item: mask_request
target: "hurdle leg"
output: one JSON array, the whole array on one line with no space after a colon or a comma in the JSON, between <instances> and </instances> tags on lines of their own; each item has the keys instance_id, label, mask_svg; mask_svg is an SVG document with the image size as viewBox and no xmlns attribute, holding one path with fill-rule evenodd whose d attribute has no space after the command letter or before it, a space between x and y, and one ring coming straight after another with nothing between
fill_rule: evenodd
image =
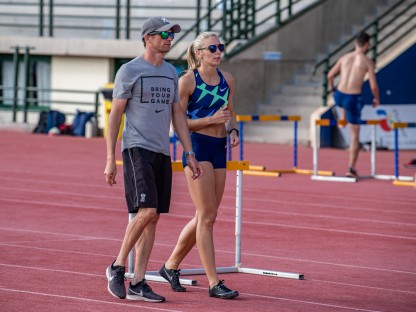
<instances>
[{"instance_id":1,"label":"hurdle leg","mask_svg":"<svg viewBox=\"0 0 416 312\"><path fill-rule=\"evenodd\" d=\"M242 195L243 171L239 170L237 170L236 175L236 214L235 235L236 239L235 262L235 267L238 267L237 268L241 266L241 235L242 201Z\"/></svg>"},{"instance_id":2,"label":"hurdle leg","mask_svg":"<svg viewBox=\"0 0 416 312\"><path fill-rule=\"evenodd\" d=\"M394 129L395 145L395 152L394 156L395 160L395 179L397 180L399 177L399 143L398 128L396 128Z\"/></svg>"},{"instance_id":3,"label":"hurdle leg","mask_svg":"<svg viewBox=\"0 0 416 312\"><path fill-rule=\"evenodd\" d=\"M132 279L134 275L134 256L135 258L134 251L134 247L130 252L128 256L127 265L127 272L125 273L125 277L128 278ZM160 276L158 271L147 271L145 275L145 279L150 281L167 282L164 278ZM197 281L196 280L184 279L180 279L180 283L184 285L196 285ZM129 223L133 220L136 215L136 213L129 213Z\"/></svg>"},{"instance_id":4,"label":"hurdle leg","mask_svg":"<svg viewBox=\"0 0 416 312\"><path fill-rule=\"evenodd\" d=\"M235 234L236 240L235 253L235 265L230 267L217 267L216 270L219 273L243 273L261 275L275 277L288 278L301 280L305 279L303 274L284 272L274 271L259 269L247 268L243 268L241 262L241 244L242 214L242 194L243 174L243 170L237 170L236 183L236 219ZM206 274L203 268L198 269L185 269L181 270L181 275L189 275Z\"/></svg>"},{"instance_id":5,"label":"hurdle leg","mask_svg":"<svg viewBox=\"0 0 416 312\"><path fill-rule=\"evenodd\" d=\"M386 180L395 180L408 181L412 181L415 179L411 176L400 176L399 173L399 137L398 128L394 128L394 139L395 137L394 146L395 146L394 151L394 175L377 175L373 176L377 179Z\"/></svg>"},{"instance_id":6,"label":"hurdle leg","mask_svg":"<svg viewBox=\"0 0 416 312\"><path fill-rule=\"evenodd\" d=\"M371 125L371 141L370 154L371 152L370 161L370 165L371 171L370 176L360 176L360 178L369 178L382 179L384 178L383 175L376 175L376 125Z\"/></svg>"},{"instance_id":7,"label":"hurdle leg","mask_svg":"<svg viewBox=\"0 0 416 312\"><path fill-rule=\"evenodd\" d=\"M298 279L303 280L305 275L301 274L275 271L248 268L243 268L241 262L241 240L242 218L242 185L243 181L242 177L243 173L241 170L237 170L236 185L236 224L235 231L236 241L236 245L235 266L230 268L222 268L228 272L235 272L260 275L270 276L277 277L285 278Z\"/></svg>"},{"instance_id":8,"label":"hurdle leg","mask_svg":"<svg viewBox=\"0 0 416 312\"><path fill-rule=\"evenodd\" d=\"M376 174L376 125L372 125L372 133L371 152L371 175L374 177Z\"/></svg>"},{"instance_id":9,"label":"hurdle leg","mask_svg":"<svg viewBox=\"0 0 416 312\"><path fill-rule=\"evenodd\" d=\"M239 160L242 161L243 159L243 146L244 138L243 134L244 122L240 121L239 126L239 134L240 144L239 142L240 148L240 156Z\"/></svg>"},{"instance_id":10,"label":"hurdle leg","mask_svg":"<svg viewBox=\"0 0 416 312\"><path fill-rule=\"evenodd\" d=\"M128 256L128 262L127 273L132 276L134 275L134 247L130 252ZM129 213L129 223L133 220L136 215L136 213Z\"/></svg>"},{"instance_id":11,"label":"hurdle leg","mask_svg":"<svg viewBox=\"0 0 416 312\"><path fill-rule=\"evenodd\" d=\"M313 151L313 176L317 176L318 174L318 147L317 149L318 140L317 129L318 125L315 124L313 134L314 138Z\"/></svg>"},{"instance_id":12,"label":"hurdle leg","mask_svg":"<svg viewBox=\"0 0 416 312\"><path fill-rule=\"evenodd\" d=\"M293 166L295 169L296 171L297 165L297 160L298 156L297 153L298 135L298 122L296 121L294 121L294 137L293 154Z\"/></svg>"},{"instance_id":13,"label":"hurdle leg","mask_svg":"<svg viewBox=\"0 0 416 312\"><path fill-rule=\"evenodd\" d=\"M356 182L357 178L331 176L334 174L328 174L327 172L325 176L323 176L319 175L318 168L318 129L317 131L318 124L315 123L314 132L314 136L313 157L313 174L311 177L312 180L323 181L345 182Z\"/></svg>"}]
</instances>

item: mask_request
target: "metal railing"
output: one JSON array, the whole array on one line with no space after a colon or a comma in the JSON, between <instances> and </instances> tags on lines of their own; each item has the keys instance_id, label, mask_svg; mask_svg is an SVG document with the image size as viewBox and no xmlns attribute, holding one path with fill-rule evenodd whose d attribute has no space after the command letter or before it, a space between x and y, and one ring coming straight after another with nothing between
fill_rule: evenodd
<instances>
[{"instance_id":1,"label":"metal railing","mask_svg":"<svg viewBox=\"0 0 416 312\"><path fill-rule=\"evenodd\" d=\"M142 0L109 0L105 1L89 0L80 2L63 0L45 0L23 1L16 0L12 1L0 1L0 32L3 28L10 34L23 35L34 35L42 37L81 37L111 39L130 39L133 32L137 34L133 39L138 40L142 22L151 15L162 15L173 21L182 23L185 29L202 15L211 5L212 0L197 0L195 5L158 5L148 4Z\"/></svg>"},{"instance_id":2,"label":"metal railing","mask_svg":"<svg viewBox=\"0 0 416 312\"><path fill-rule=\"evenodd\" d=\"M17 113L22 112L24 116L23 121L27 123L28 112L36 112L51 109L51 104L62 105L70 105L77 108L70 112L65 112L65 114L72 115L76 115L76 109L83 107L88 107L93 109L94 115L97 121L101 115L99 114L100 98L101 90L93 91L62 89L51 89L32 87L7 87L0 85L0 94L2 94L4 90L13 90L14 97L10 97L0 96L0 110L11 110L13 115L12 121L17 122ZM90 101L71 100L71 101L58 99L50 100L51 96L58 94L79 94L90 95L94 98ZM39 99L39 94L46 93L49 99ZM24 97L21 99L17 98L18 91L23 91ZM38 96L33 96L35 94Z\"/></svg>"},{"instance_id":3,"label":"metal railing","mask_svg":"<svg viewBox=\"0 0 416 312\"><path fill-rule=\"evenodd\" d=\"M181 25L183 30L174 43L184 40L192 40L202 31L209 30L219 33L227 45L236 40L237 42L232 48L227 50L227 58L233 57L259 40L316 6L328 0L196 0L193 5L157 5L157 1L150 5L150 1L136 0L89 0L81 2L62 0L20 0L8 1L0 0L0 32L6 32L8 36L13 35L18 35L48 37L63 37L117 39L131 39L131 34L135 33L133 40L138 40L142 22L150 15L161 15Z\"/></svg>"},{"instance_id":4,"label":"metal railing","mask_svg":"<svg viewBox=\"0 0 416 312\"><path fill-rule=\"evenodd\" d=\"M192 26L175 40L173 47L185 38L191 32L199 33L200 25L206 22L209 30L221 25L219 33L226 45L236 42L231 49L227 49L225 53L225 58L231 58L250 47L256 43L285 25L328 0L266 0L262 1L248 0L239 0L227 1L218 1L214 6L209 6L205 15L199 17ZM222 14L214 19L212 12L220 7L222 7ZM186 51L182 51L184 52L177 58L180 59L185 55Z\"/></svg>"},{"instance_id":5,"label":"metal railing","mask_svg":"<svg viewBox=\"0 0 416 312\"><path fill-rule=\"evenodd\" d=\"M376 18L359 31L368 32L371 37L371 46L369 51L375 64L380 56L386 53L406 36L411 32L415 32L415 26L416 10L412 12L412 8L416 5L416 0L401 0L393 5L383 13ZM336 62L341 53L349 52L354 49L349 48L355 39L355 34L341 44L335 49L326 55L322 60L315 64L313 71L314 75L322 67L323 78L322 83L323 90L322 95L322 102L323 106L327 106L327 98L330 92L328 89L328 82L327 75L330 69Z\"/></svg>"}]
</instances>

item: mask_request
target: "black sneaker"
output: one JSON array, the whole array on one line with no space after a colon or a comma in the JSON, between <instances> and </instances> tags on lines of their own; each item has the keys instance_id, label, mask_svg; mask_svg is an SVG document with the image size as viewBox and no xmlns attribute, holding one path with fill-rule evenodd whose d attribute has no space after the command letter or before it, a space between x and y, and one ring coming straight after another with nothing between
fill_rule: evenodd
<instances>
[{"instance_id":1,"label":"black sneaker","mask_svg":"<svg viewBox=\"0 0 416 312\"><path fill-rule=\"evenodd\" d=\"M210 297L214 297L222 299L232 299L236 298L239 294L238 291L235 291L231 290L224 285L224 281L222 280L220 280L218 284L213 287L209 289L209 295Z\"/></svg>"},{"instance_id":2,"label":"black sneaker","mask_svg":"<svg viewBox=\"0 0 416 312\"><path fill-rule=\"evenodd\" d=\"M404 164L405 168L412 168L410 169L416 168L416 158L414 159L413 159L407 163Z\"/></svg>"},{"instance_id":3,"label":"black sneaker","mask_svg":"<svg viewBox=\"0 0 416 312\"><path fill-rule=\"evenodd\" d=\"M346 175L347 177L351 177L356 178L358 177L358 174L356 170L350 167L347 172Z\"/></svg>"},{"instance_id":4,"label":"black sneaker","mask_svg":"<svg viewBox=\"0 0 416 312\"><path fill-rule=\"evenodd\" d=\"M149 302L163 302L165 301L165 297L159 295L153 292L151 287L147 284L145 279L144 279L135 285L130 284L128 291L127 298L127 299L132 300L141 300Z\"/></svg>"},{"instance_id":5,"label":"black sneaker","mask_svg":"<svg viewBox=\"0 0 416 312\"><path fill-rule=\"evenodd\" d=\"M113 296L118 298L123 299L126 297L126 291L124 283L125 277L125 267L121 266L113 266L114 262L107 268L106 272L106 276L108 280L108 290Z\"/></svg>"},{"instance_id":6,"label":"black sneaker","mask_svg":"<svg viewBox=\"0 0 416 312\"><path fill-rule=\"evenodd\" d=\"M173 290L177 292L185 292L186 288L182 286L181 285L179 279L180 274L180 270L168 269L167 270L164 264L163 267L159 270L159 274L166 280L169 282Z\"/></svg>"}]
</instances>

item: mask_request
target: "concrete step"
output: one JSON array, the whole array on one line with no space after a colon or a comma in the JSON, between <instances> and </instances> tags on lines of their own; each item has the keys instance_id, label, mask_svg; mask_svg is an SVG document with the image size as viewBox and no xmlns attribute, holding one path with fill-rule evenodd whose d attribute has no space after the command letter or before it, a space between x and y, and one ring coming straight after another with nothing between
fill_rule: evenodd
<instances>
[{"instance_id":1,"label":"concrete step","mask_svg":"<svg viewBox=\"0 0 416 312\"><path fill-rule=\"evenodd\" d=\"M285 95L321 95L322 93L322 88L320 84L316 84L310 85L307 84L303 85L297 84L299 85L290 84L292 85L283 85L282 90L281 88L281 93Z\"/></svg>"},{"instance_id":2,"label":"concrete step","mask_svg":"<svg viewBox=\"0 0 416 312\"><path fill-rule=\"evenodd\" d=\"M244 127L244 142L272 143L279 144L286 144L293 145L294 141L294 127L293 122L252 122L250 123L246 123ZM298 144L301 145L308 146L310 142L309 141L309 129L306 127L298 127Z\"/></svg>"},{"instance_id":3,"label":"concrete step","mask_svg":"<svg viewBox=\"0 0 416 312\"><path fill-rule=\"evenodd\" d=\"M322 83L322 76L318 74L314 75L312 74L312 70L314 69L311 69L310 73L298 74L295 75L294 82L295 84L304 85L321 85Z\"/></svg>"},{"instance_id":4,"label":"concrete step","mask_svg":"<svg viewBox=\"0 0 416 312\"><path fill-rule=\"evenodd\" d=\"M275 94L271 99L267 105L280 107L283 108L289 108L300 106L308 106L312 107L319 106L321 103L321 99L320 94L316 95L293 95L279 94Z\"/></svg>"}]
</instances>

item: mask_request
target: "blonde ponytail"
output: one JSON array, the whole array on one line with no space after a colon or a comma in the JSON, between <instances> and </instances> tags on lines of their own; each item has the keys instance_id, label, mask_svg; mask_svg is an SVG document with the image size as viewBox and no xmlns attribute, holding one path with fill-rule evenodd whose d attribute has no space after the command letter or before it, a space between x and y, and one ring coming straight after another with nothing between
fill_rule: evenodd
<instances>
[{"instance_id":1,"label":"blonde ponytail","mask_svg":"<svg viewBox=\"0 0 416 312\"><path fill-rule=\"evenodd\" d=\"M213 37L218 37L216 33L210 32L203 32L199 34L188 48L187 53L188 71L192 71L200 67L200 61L197 57L195 51L204 48L203 45L203 41L208 38Z\"/></svg>"},{"instance_id":2,"label":"blonde ponytail","mask_svg":"<svg viewBox=\"0 0 416 312\"><path fill-rule=\"evenodd\" d=\"M194 46L194 42L188 47L187 54L188 70L191 71L192 71L199 67L200 65L200 63L196 56Z\"/></svg>"}]
</instances>

